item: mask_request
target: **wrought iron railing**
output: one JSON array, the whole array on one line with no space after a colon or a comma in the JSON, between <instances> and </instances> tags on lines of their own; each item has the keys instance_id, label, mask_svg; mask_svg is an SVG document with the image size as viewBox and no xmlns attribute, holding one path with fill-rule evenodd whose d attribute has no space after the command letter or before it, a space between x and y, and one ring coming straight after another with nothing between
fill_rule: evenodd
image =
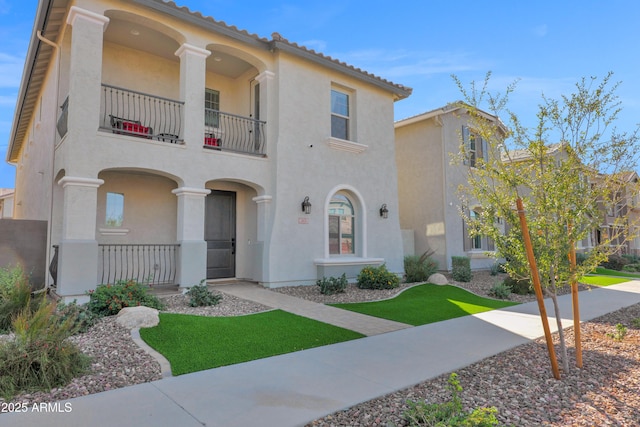
<instances>
[{"instance_id":1,"label":"wrought iron railing","mask_svg":"<svg viewBox=\"0 0 640 427\"><path fill-rule=\"evenodd\" d=\"M265 122L248 117L241 116L210 109L205 109L205 129L204 146L207 148L264 156L266 147L265 126Z\"/></svg>"},{"instance_id":2,"label":"wrought iron railing","mask_svg":"<svg viewBox=\"0 0 640 427\"><path fill-rule=\"evenodd\" d=\"M175 284L179 244L99 244L99 275L101 284L111 284L123 280L134 280L141 283L150 285Z\"/></svg>"},{"instance_id":3,"label":"wrought iron railing","mask_svg":"<svg viewBox=\"0 0 640 427\"><path fill-rule=\"evenodd\" d=\"M128 135L172 143L182 143L181 131L184 102L169 99L108 85L102 83L101 100L101 118L100 129L110 131L114 133Z\"/></svg>"},{"instance_id":4,"label":"wrought iron railing","mask_svg":"<svg viewBox=\"0 0 640 427\"><path fill-rule=\"evenodd\" d=\"M57 284L58 262L58 258L59 246L57 245L53 245L53 256L49 266L49 272L53 280L53 288L57 288Z\"/></svg>"}]
</instances>

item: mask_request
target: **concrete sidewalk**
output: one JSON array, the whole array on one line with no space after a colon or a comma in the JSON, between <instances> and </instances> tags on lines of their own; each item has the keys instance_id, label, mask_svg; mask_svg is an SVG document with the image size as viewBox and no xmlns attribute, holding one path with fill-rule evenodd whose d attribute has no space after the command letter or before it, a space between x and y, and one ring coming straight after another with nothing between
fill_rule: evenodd
<instances>
[{"instance_id":1,"label":"concrete sidewalk","mask_svg":"<svg viewBox=\"0 0 640 427\"><path fill-rule=\"evenodd\" d=\"M331 413L461 368L475 362L530 341L543 335L537 304L533 302L503 309L373 336L361 339L231 366L214 369L59 402L60 412L27 412L0 415L0 426L66 427L70 425L87 426L219 426L223 427L246 426L299 426ZM640 302L640 281L580 292L581 319L585 321ZM559 297L565 327L571 327L571 295ZM547 300L547 313L553 313L551 301ZM552 318L549 325L555 332L555 322Z\"/></svg>"}]
</instances>

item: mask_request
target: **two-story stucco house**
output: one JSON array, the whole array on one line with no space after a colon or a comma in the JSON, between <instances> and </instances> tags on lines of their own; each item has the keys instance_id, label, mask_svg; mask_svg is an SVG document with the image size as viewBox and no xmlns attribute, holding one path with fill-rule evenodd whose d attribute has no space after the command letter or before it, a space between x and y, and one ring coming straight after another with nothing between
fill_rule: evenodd
<instances>
[{"instance_id":1,"label":"two-story stucco house","mask_svg":"<svg viewBox=\"0 0 640 427\"><path fill-rule=\"evenodd\" d=\"M395 157L393 114L394 102L410 95L411 90L286 40L276 32L268 40L163 0L44 0L39 2L13 124L7 160L17 166L15 218L48 220L51 255L57 293L69 300L100 284L135 277L152 282L193 286L203 279L240 279L258 282L269 287L313 283L322 276L355 275L364 265L385 263L391 272L403 273ZM389 214L380 215L382 204Z\"/></svg>"},{"instance_id":2,"label":"two-story stucco house","mask_svg":"<svg viewBox=\"0 0 640 427\"><path fill-rule=\"evenodd\" d=\"M440 270L451 270L451 256L470 256L472 269L487 269L496 261L491 254L495 249L492 241L486 237L478 236L471 237L460 213L461 204L457 190L459 186L467 183L469 170L477 166L477 160L491 155L488 145L473 129L473 120L469 119L466 109L458 104L450 104L440 108L395 122L396 159L397 163L401 229L411 232L414 246L413 253L420 255L427 251L433 251L432 258L438 262ZM467 159L459 163L453 160L460 152L461 144L466 144ZM492 121L501 126L499 119L483 111L478 111L481 118ZM467 206L469 216L477 214L482 207L478 205Z\"/></svg>"}]
</instances>

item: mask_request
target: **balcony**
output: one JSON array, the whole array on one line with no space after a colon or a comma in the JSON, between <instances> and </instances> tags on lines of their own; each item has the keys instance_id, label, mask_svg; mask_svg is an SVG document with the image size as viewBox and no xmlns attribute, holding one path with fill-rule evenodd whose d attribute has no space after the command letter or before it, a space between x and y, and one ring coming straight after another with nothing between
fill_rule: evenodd
<instances>
[{"instance_id":1,"label":"balcony","mask_svg":"<svg viewBox=\"0 0 640 427\"><path fill-rule=\"evenodd\" d=\"M175 144L184 144L181 127L183 122L184 106L183 102L125 89L102 83L101 98L101 112L99 130L106 132ZM265 122L251 118L211 109L205 109L205 133L203 137L203 148L260 156L266 156L266 147ZM63 137L67 132L68 109L69 99L67 98L62 106L57 125L59 135Z\"/></svg>"},{"instance_id":2,"label":"balcony","mask_svg":"<svg viewBox=\"0 0 640 427\"><path fill-rule=\"evenodd\" d=\"M240 116L211 109L205 109L205 126L204 147L213 149L261 156L265 156L265 122L253 119L253 118Z\"/></svg>"},{"instance_id":3,"label":"balcony","mask_svg":"<svg viewBox=\"0 0 640 427\"><path fill-rule=\"evenodd\" d=\"M102 84L101 99L101 116L100 129L117 134L127 135L177 144L182 144L181 131L184 102L173 100L104 84Z\"/></svg>"}]
</instances>

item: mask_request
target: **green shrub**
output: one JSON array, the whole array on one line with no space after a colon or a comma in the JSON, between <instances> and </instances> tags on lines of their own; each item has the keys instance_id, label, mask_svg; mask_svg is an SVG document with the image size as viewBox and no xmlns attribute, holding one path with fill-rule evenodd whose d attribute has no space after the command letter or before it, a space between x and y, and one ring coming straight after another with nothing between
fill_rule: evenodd
<instances>
[{"instance_id":1,"label":"green shrub","mask_svg":"<svg viewBox=\"0 0 640 427\"><path fill-rule=\"evenodd\" d=\"M602 263L601 262L601 266L607 269L621 271L625 265L630 264L629 260L619 255L613 254L608 256L608 260Z\"/></svg>"},{"instance_id":2,"label":"green shrub","mask_svg":"<svg viewBox=\"0 0 640 427\"><path fill-rule=\"evenodd\" d=\"M0 329L0 333L11 330L13 319L27 307L33 312L37 307L44 294L40 294L32 298L31 292L31 287L26 276L20 267L9 269L0 269Z\"/></svg>"},{"instance_id":3,"label":"green shrub","mask_svg":"<svg viewBox=\"0 0 640 427\"><path fill-rule=\"evenodd\" d=\"M74 329L78 332L85 332L97 321L98 316L88 309L87 304L80 305L79 306L75 299L73 302L66 304L63 302L59 302L56 308L56 313L62 322L72 319L74 323Z\"/></svg>"},{"instance_id":4,"label":"green shrub","mask_svg":"<svg viewBox=\"0 0 640 427\"><path fill-rule=\"evenodd\" d=\"M609 337L617 341L623 341L628 332L628 328L619 322L617 325L616 323L616 331L613 333L609 333L605 334Z\"/></svg>"},{"instance_id":5,"label":"green shrub","mask_svg":"<svg viewBox=\"0 0 640 427\"><path fill-rule=\"evenodd\" d=\"M360 272L357 278L357 287L363 289L392 289L398 287L400 280L398 276L388 271L385 264L378 267L366 266Z\"/></svg>"},{"instance_id":6,"label":"green shrub","mask_svg":"<svg viewBox=\"0 0 640 427\"><path fill-rule=\"evenodd\" d=\"M502 299L508 299L511 293L511 289L509 285L505 284L505 282L501 282L501 283L495 285L490 289L489 294L497 298Z\"/></svg>"},{"instance_id":7,"label":"green shrub","mask_svg":"<svg viewBox=\"0 0 640 427\"><path fill-rule=\"evenodd\" d=\"M320 286L320 293L326 295L332 295L338 293L343 293L347 287L348 283L345 272L339 278L331 277L328 278L324 277L320 280L321 279L317 280L316 285Z\"/></svg>"},{"instance_id":8,"label":"green shrub","mask_svg":"<svg viewBox=\"0 0 640 427\"><path fill-rule=\"evenodd\" d=\"M638 329L640 329L640 316L639 318L635 318L631 320L631 324L633 328Z\"/></svg>"},{"instance_id":9,"label":"green shrub","mask_svg":"<svg viewBox=\"0 0 640 427\"><path fill-rule=\"evenodd\" d=\"M408 422L410 426L461 427L487 427L498 426L499 423L495 415L498 410L494 407L483 407L477 408L471 411L463 411L462 404L459 394L462 390L457 378L457 374L453 373L449 377L447 389L451 392L452 397L451 401L431 404L423 402L406 401L409 408L403 415L404 420Z\"/></svg>"},{"instance_id":10,"label":"green shrub","mask_svg":"<svg viewBox=\"0 0 640 427\"><path fill-rule=\"evenodd\" d=\"M500 273L501 273L503 269L500 264L496 262L490 267L490 272L491 276L496 276Z\"/></svg>"},{"instance_id":11,"label":"green shrub","mask_svg":"<svg viewBox=\"0 0 640 427\"><path fill-rule=\"evenodd\" d=\"M630 254L624 254L621 256L629 262L629 264L635 264L640 263L640 257Z\"/></svg>"},{"instance_id":12,"label":"green shrub","mask_svg":"<svg viewBox=\"0 0 640 427\"><path fill-rule=\"evenodd\" d=\"M528 279L513 279L512 277L508 277L504 280L504 284L510 287L512 293L520 295L526 295L534 293L533 287Z\"/></svg>"},{"instance_id":13,"label":"green shrub","mask_svg":"<svg viewBox=\"0 0 640 427\"><path fill-rule=\"evenodd\" d=\"M631 264L628 264L624 266L623 265L622 271L631 272L640 272L640 263L635 263Z\"/></svg>"},{"instance_id":14,"label":"green shrub","mask_svg":"<svg viewBox=\"0 0 640 427\"><path fill-rule=\"evenodd\" d=\"M12 326L16 339L0 344L0 395L7 400L11 399L15 394L25 391L43 390L47 391L54 387L63 386L85 371L89 365L89 358L81 353L78 348L66 339L75 332L75 321L71 316L63 321L59 316L55 315L56 304L42 300L37 309L32 312L29 308L25 308L13 321Z\"/></svg>"},{"instance_id":15,"label":"green shrub","mask_svg":"<svg viewBox=\"0 0 640 427\"><path fill-rule=\"evenodd\" d=\"M419 257L415 255L411 256L404 256L404 266L406 277L405 279L407 283L422 282L426 282L430 276L436 272L438 267L437 261L431 259L428 252L426 252L421 256Z\"/></svg>"},{"instance_id":16,"label":"green shrub","mask_svg":"<svg viewBox=\"0 0 640 427\"><path fill-rule=\"evenodd\" d=\"M583 253L576 253L576 264L578 265L582 265L587 258L587 254Z\"/></svg>"},{"instance_id":17,"label":"green shrub","mask_svg":"<svg viewBox=\"0 0 640 427\"><path fill-rule=\"evenodd\" d=\"M155 296L148 294L147 288L143 285L133 280L127 281L119 281L115 284L99 285L95 291L89 291L90 299L88 305L88 309L96 315L101 316L115 315L124 307L144 306L161 310L165 308L164 304Z\"/></svg>"},{"instance_id":18,"label":"green shrub","mask_svg":"<svg viewBox=\"0 0 640 427\"><path fill-rule=\"evenodd\" d=\"M470 264L470 258L465 256L452 256L452 276L454 280L461 282L469 282L472 278L472 274Z\"/></svg>"},{"instance_id":19,"label":"green shrub","mask_svg":"<svg viewBox=\"0 0 640 427\"><path fill-rule=\"evenodd\" d=\"M192 307L196 307L217 305L222 299L222 295L217 294L213 294L209 289L204 280L202 280L199 285L195 285L186 292L186 295L190 297L189 305Z\"/></svg>"}]
</instances>

